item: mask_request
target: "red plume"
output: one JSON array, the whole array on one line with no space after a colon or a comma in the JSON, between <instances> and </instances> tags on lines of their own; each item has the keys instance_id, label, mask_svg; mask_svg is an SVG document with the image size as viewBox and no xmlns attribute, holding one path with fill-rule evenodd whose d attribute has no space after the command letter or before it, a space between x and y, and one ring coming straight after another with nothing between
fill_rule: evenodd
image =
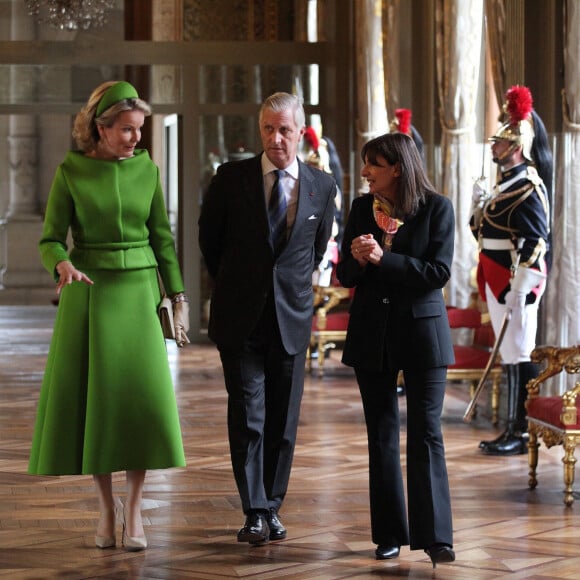
<instances>
[{"instance_id":1,"label":"red plume","mask_svg":"<svg viewBox=\"0 0 580 580\"><path fill-rule=\"evenodd\" d=\"M306 127L304 133L304 137L306 141L307 141L314 151L318 151L319 147L319 140L317 135L315 131L312 127Z\"/></svg>"},{"instance_id":2,"label":"red plume","mask_svg":"<svg viewBox=\"0 0 580 580\"><path fill-rule=\"evenodd\" d=\"M395 110L395 115L398 121L398 128L399 132L409 135L411 134L411 118L412 114L410 109L399 108Z\"/></svg>"},{"instance_id":3,"label":"red plume","mask_svg":"<svg viewBox=\"0 0 580 580\"><path fill-rule=\"evenodd\" d=\"M505 107L510 119L510 124L516 124L523 120L528 119L533 108L533 100L530 90L524 86L515 85L508 89L505 96L506 102Z\"/></svg>"}]
</instances>

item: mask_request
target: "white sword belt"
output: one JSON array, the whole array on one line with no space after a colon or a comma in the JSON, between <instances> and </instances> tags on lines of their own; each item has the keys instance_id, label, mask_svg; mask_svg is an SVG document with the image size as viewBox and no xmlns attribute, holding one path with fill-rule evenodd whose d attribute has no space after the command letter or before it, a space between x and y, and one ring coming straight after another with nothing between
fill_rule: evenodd
<instances>
[{"instance_id":1,"label":"white sword belt","mask_svg":"<svg viewBox=\"0 0 580 580\"><path fill-rule=\"evenodd\" d=\"M483 249L492 250L507 250L511 251L515 250L513 242L509 239L500 239L486 238L482 238L480 241L481 245L479 246Z\"/></svg>"}]
</instances>

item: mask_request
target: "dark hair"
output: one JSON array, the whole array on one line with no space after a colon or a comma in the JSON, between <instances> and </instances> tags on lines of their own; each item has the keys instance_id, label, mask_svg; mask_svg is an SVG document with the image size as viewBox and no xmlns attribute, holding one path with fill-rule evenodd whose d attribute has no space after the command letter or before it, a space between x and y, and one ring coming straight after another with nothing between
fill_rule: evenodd
<instances>
[{"instance_id":1,"label":"dark hair","mask_svg":"<svg viewBox=\"0 0 580 580\"><path fill-rule=\"evenodd\" d=\"M416 146L422 160L425 164L424 145L423 140L421 135L414 125L411 125L411 136Z\"/></svg>"},{"instance_id":2,"label":"dark hair","mask_svg":"<svg viewBox=\"0 0 580 580\"><path fill-rule=\"evenodd\" d=\"M384 134L369 141L362 147L361 156L363 162L378 165L377 158L382 157L390 166L400 163L400 174L399 187L395 204L395 216L400 217L407 217L415 214L428 194L436 194L435 188L431 183L425 171L422 159L412 138L402 132Z\"/></svg>"},{"instance_id":3,"label":"dark hair","mask_svg":"<svg viewBox=\"0 0 580 580\"><path fill-rule=\"evenodd\" d=\"M549 270L551 269L553 256L552 255L552 229L551 224L553 217L553 158L549 143L548 135L544 124L540 117L535 110L532 110L532 120L534 131L534 137L531 148L531 154L534 165L545 186L548 200L549 210L549 224L548 245L545 258Z\"/></svg>"},{"instance_id":4,"label":"dark hair","mask_svg":"<svg viewBox=\"0 0 580 580\"><path fill-rule=\"evenodd\" d=\"M550 198L552 193L553 169L553 160L546 129L544 123L536 112L532 109L532 119L534 131L534 138L532 143L531 152L532 158L537 171L542 179L547 190Z\"/></svg>"},{"instance_id":5,"label":"dark hair","mask_svg":"<svg viewBox=\"0 0 580 580\"><path fill-rule=\"evenodd\" d=\"M332 140L326 135L324 135L323 138L326 142L329 156L329 167L333 177L334 177L338 187L341 192L343 191L343 170L336 146Z\"/></svg>"}]
</instances>

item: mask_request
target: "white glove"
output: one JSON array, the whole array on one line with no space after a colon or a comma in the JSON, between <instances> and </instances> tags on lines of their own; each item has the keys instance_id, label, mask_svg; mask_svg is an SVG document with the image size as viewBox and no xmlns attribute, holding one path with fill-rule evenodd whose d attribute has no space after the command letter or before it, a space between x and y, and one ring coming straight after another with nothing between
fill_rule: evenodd
<instances>
[{"instance_id":1,"label":"white glove","mask_svg":"<svg viewBox=\"0 0 580 580\"><path fill-rule=\"evenodd\" d=\"M485 189L485 178L480 178L474 183L472 193L472 198L473 208L483 208L485 202L489 200L491 197L490 193Z\"/></svg>"},{"instance_id":2,"label":"white glove","mask_svg":"<svg viewBox=\"0 0 580 580\"><path fill-rule=\"evenodd\" d=\"M506 293L505 298L505 303L507 307L511 310L523 310L525 306L526 302L526 294L522 292L515 290L511 290Z\"/></svg>"},{"instance_id":3,"label":"white glove","mask_svg":"<svg viewBox=\"0 0 580 580\"><path fill-rule=\"evenodd\" d=\"M530 292L539 285L546 279L546 274L536 269L519 266L512 281L511 279L510 286L511 290L526 294Z\"/></svg>"},{"instance_id":4,"label":"white glove","mask_svg":"<svg viewBox=\"0 0 580 580\"><path fill-rule=\"evenodd\" d=\"M185 300L181 300L173 303L173 316L175 331L175 338L178 348L190 343L187 334L189 327L189 303Z\"/></svg>"},{"instance_id":5,"label":"white glove","mask_svg":"<svg viewBox=\"0 0 580 580\"><path fill-rule=\"evenodd\" d=\"M472 206L471 210L472 218L472 227L476 229L476 230L480 228L483 217L483 209L486 203L492 196L485 190L485 179L483 177L474 182L472 193Z\"/></svg>"}]
</instances>

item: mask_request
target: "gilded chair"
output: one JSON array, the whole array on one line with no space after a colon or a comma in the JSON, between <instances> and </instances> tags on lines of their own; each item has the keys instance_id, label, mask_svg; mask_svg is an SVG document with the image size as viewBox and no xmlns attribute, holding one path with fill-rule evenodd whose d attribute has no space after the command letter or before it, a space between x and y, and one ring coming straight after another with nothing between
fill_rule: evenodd
<instances>
[{"instance_id":1,"label":"gilded chair","mask_svg":"<svg viewBox=\"0 0 580 580\"><path fill-rule=\"evenodd\" d=\"M451 329L467 329L470 336L469 344L454 344L455 364L448 367L448 381L468 381L470 386L470 397L473 397L476 389L487 365L495 339L488 312L481 312L478 307L475 305L467 308L446 307ZM491 398L492 424L497 425L499 418L499 408L500 386L503 369L497 360L490 371L488 379L491 383Z\"/></svg>"},{"instance_id":2,"label":"gilded chair","mask_svg":"<svg viewBox=\"0 0 580 580\"><path fill-rule=\"evenodd\" d=\"M527 383L528 397L526 403L529 439L528 446L529 479L528 484L531 489L535 489L538 483L536 473L538 461L539 437L543 440L544 444L549 448L555 445L562 445L564 453L563 462L564 495L563 500L566 506L572 506L574 501L573 488L575 476L575 448L580 442L580 382L577 381L573 388L557 396L540 396L541 385L549 378L564 371L568 374L578 374L580 370L580 345L569 347L544 346L536 348L531 354L532 363L545 363L544 368L536 378Z\"/></svg>"},{"instance_id":3,"label":"gilded chair","mask_svg":"<svg viewBox=\"0 0 580 580\"><path fill-rule=\"evenodd\" d=\"M348 307L353 291L341 286L314 286L314 305L315 311L312 323L310 346L307 356L307 370L312 371L311 353L316 349L317 373L320 378L324 375L324 362L327 345L332 342L341 342L345 341L348 322Z\"/></svg>"}]
</instances>

